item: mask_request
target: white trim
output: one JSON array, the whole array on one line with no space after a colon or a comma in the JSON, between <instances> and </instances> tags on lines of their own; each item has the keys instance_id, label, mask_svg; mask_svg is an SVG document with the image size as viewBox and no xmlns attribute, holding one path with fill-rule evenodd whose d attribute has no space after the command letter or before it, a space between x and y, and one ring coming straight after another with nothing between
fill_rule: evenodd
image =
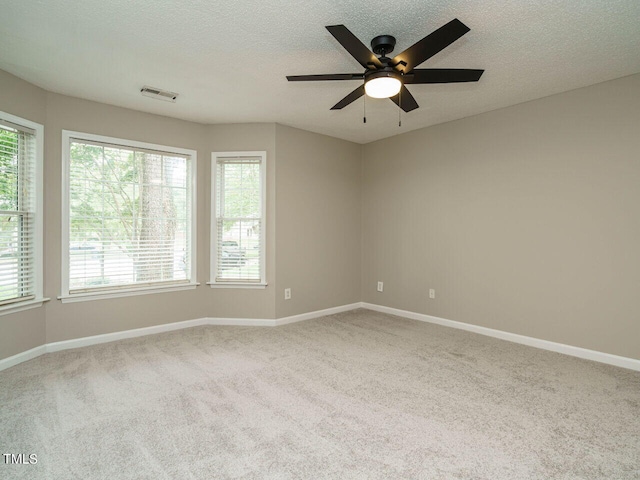
<instances>
[{"instance_id":1,"label":"white trim","mask_svg":"<svg viewBox=\"0 0 640 480\"><path fill-rule=\"evenodd\" d=\"M295 323L325 316L344 312L363 307L361 303L355 303L346 305L290 316L277 319L256 319L234 318L209 318L209 325L247 326L262 326L275 327Z\"/></svg>"},{"instance_id":2,"label":"white trim","mask_svg":"<svg viewBox=\"0 0 640 480\"><path fill-rule=\"evenodd\" d=\"M208 318L199 318L201 319L190 320L128 330L62 341L46 344L46 353L50 353L70 349L111 342L119 340L127 339L167 332L210 324Z\"/></svg>"},{"instance_id":3,"label":"white trim","mask_svg":"<svg viewBox=\"0 0 640 480\"><path fill-rule=\"evenodd\" d=\"M61 205L62 209L61 224L61 293L58 299L65 303L148 294L154 293L192 289L197 286L197 235L197 151L194 150L98 135L67 130L62 130L62 194ZM110 291L69 294L69 247L70 213L69 208L70 184L70 144L72 139L91 141L110 144L127 148L150 150L156 152L180 154L187 157L191 172L190 184L191 188L191 276L187 285L175 284L170 287L155 286L149 287L142 287L131 284L130 288Z\"/></svg>"},{"instance_id":4,"label":"white trim","mask_svg":"<svg viewBox=\"0 0 640 480\"><path fill-rule=\"evenodd\" d=\"M640 371L640 359L619 356L597 351L522 335L489 328L466 323L398 309L362 302L362 308L403 317L424 322L436 324L452 328L459 329L516 343L580 358L616 366L633 370Z\"/></svg>"},{"instance_id":5,"label":"white trim","mask_svg":"<svg viewBox=\"0 0 640 480\"><path fill-rule=\"evenodd\" d=\"M10 114L2 112L0 115L0 128L15 130L35 136L36 134L36 130L32 128L27 127L24 123L25 121L19 117L14 116ZM5 119L6 118L11 117L20 120L21 124L14 121L10 121Z\"/></svg>"},{"instance_id":6,"label":"white trim","mask_svg":"<svg viewBox=\"0 0 640 480\"><path fill-rule=\"evenodd\" d=\"M210 280L206 283L213 288L224 285L222 288L262 288L267 285L266 264L266 251L267 209L266 205L267 201L267 151L236 151L234 152L212 152L211 157L211 175L210 180L211 184L210 211L210 240L209 244L210 252ZM217 196L216 185L217 158L232 158L234 157L238 158L247 157L260 157L261 205L260 251L260 271L261 279L259 283L253 283L249 282L245 283L219 282L215 281L217 269L217 241L216 194Z\"/></svg>"},{"instance_id":7,"label":"white trim","mask_svg":"<svg viewBox=\"0 0 640 480\"><path fill-rule=\"evenodd\" d=\"M162 145L126 139L81 132L66 130L62 130L63 138L73 138L77 140L85 140L110 144L115 147L132 148L136 148L150 150L156 153L176 153L187 157L196 156L195 150L171 146Z\"/></svg>"},{"instance_id":8,"label":"white trim","mask_svg":"<svg viewBox=\"0 0 640 480\"><path fill-rule=\"evenodd\" d=\"M28 301L18 302L13 303L5 305L0 308L0 316L4 315L11 314L30 309L40 307L45 302L49 301L51 298L37 298Z\"/></svg>"},{"instance_id":9,"label":"white trim","mask_svg":"<svg viewBox=\"0 0 640 480\"><path fill-rule=\"evenodd\" d=\"M360 303L348 305L277 319L215 318L203 318L116 332L50 343L29 350L4 359L0 360L0 371L41 355L59 351L143 336L167 332L204 325L219 326L250 326L273 327L342 312L362 307Z\"/></svg>"},{"instance_id":10,"label":"white trim","mask_svg":"<svg viewBox=\"0 0 640 480\"><path fill-rule=\"evenodd\" d=\"M240 318L217 318L209 318L209 325L218 326L247 326L270 327L276 327L276 319L262 319Z\"/></svg>"},{"instance_id":11,"label":"white trim","mask_svg":"<svg viewBox=\"0 0 640 480\"><path fill-rule=\"evenodd\" d=\"M206 283L212 288L230 288L237 289L235 288L248 289L264 289L269 285L266 283L228 283L210 282Z\"/></svg>"},{"instance_id":12,"label":"white trim","mask_svg":"<svg viewBox=\"0 0 640 480\"><path fill-rule=\"evenodd\" d=\"M61 172L62 176L61 183L62 187L61 194L61 257L61 267L60 271L61 277L61 297L69 295L69 252L70 242L69 238L70 228L70 187L70 147L72 132L68 132L64 130L62 132L62 158Z\"/></svg>"},{"instance_id":13,"label":"white trim","mask_svg":"<svg viewBox=\"0 0 640 480\"><path fill-rule=\"evenodd\" d=\"M44 285L43 275L44 265L44 228L43 224L44 214L44 184L43 180L44 174L44 167L43 163L44 151L44 126L29 122L36 131L36 187L38 192L36 195L36 204L35 239L34 247L35 251L35 266L36 270L35 279L35 292L37 300L46 301L50 299L43 299Z\"/></svg>"},{"instance_id":14,"label":"white trim","mask_svg":"<svg viewBox=\"0 0 640 480\"><path fill-rule=\"evenodd\" d=\"M275 320L277 326L308 320L324 316L336 314L360 308L362 308L362 303L361 302L320 310L307 313L284 317Z\"/></svg>"},{"instance_id":15,"label":"white trim","mask_svg":"<svg viewBox=\"0 0 640 480\"><path fill-rule=\"evenodd\" d=\"M191 238L189 239L191 243L191 268L190 283L194 283L198 286L197 279L197 226L198 222L197 209L197 163L198 165L197 151L193 150L189 150L191 153L191 160L190 164L191 172Z\"/></svg>"},{"instance_id":16,"label":"white trim","mask_svg":"<svg viewBox=\"0 0 640 480\"><path fill-rule=\"evenodd\" d=\"M31 360L40 356L47 353L47 345L42 345L6 358L0 360L0 371L7 369L21 363Z\"/></svg>"},{"instance_id":17,"label":"white trim","mask_svg":"<svg viewBox=\"0 0 640 480\"><path fill-rule=\"evenodd\" d=\"M41 355L47 353L99 344L108 342L206 325L217 326L249 326L274 327L362 308L416 320L468 331L479 334L529 346L633 370L640 371L640 360L619 356L502 331L413 312L367 303L355 303L347 305L276 319L218 318L203 318L93 336L46 344L4 359L0 360L0 371Z\"/></svg>"},{"instance_id":18,"label":"white trim","mask_svg":"<svg viewBox=\"0 0 640 480\"><path fill-rule=\"evenodd\" d=\"M166 286L135 287L128 288L120 290L110 290L64 295L57 297L63 303L71 303L95 300L109 299L132 296L161 293L182 291L195 289L200 283L191 283L182 285L173 284Z\"/></svg>"}]
</instances>

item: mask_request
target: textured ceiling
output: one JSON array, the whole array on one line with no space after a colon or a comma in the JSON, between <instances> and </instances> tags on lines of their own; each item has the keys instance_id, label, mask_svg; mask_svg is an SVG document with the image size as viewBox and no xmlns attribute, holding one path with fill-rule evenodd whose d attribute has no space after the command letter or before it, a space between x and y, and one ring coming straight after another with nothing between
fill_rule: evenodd
<instances>
[{"instance_id":1,"label":"textured ceiling","mask_svg":"<svg viewBox=\"0 0 640 480\"><path fill-rule=\"evenodd\" d=\"M277 122L362 143L640 72L640 0L547 0L506 2L502 0L410 0L392 3L387 0L265 0L261 1L161 0L0 0L0 68L50 91L149 112L205 123ZM487 71L478 83L408 86L421 108L402 116L402 128L398 127L398 108L388 100L366 99L367 123L362 123L364 101L360 99L339 112L329 108L358 85L357 81L288 83L284 75L360 72L361 68L323 26L343 23L368 46L374 35L389 34L397 37L396 54L455 17L471 28L471 32L423 64L420 68L482 68ZM175 105L144 97L138 92L144 84L180 93Z\"/></svg>"}]
</instances>

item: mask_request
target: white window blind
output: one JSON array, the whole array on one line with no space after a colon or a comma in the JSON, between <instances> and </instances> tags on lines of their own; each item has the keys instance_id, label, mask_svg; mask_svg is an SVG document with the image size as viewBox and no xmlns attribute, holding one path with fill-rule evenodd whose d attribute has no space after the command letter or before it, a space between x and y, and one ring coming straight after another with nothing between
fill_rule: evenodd
<instances>
[{"instance_id":1,"label":"white window blind","mask_svg":"<svg viewBox=\"0 0 640 480\"><path fill-rule=\"evenodd\" d=\"M0 120L0 306L36 298L36 261L35 242L36 196L36 139L34 130L8 122Z\"/></svg>"},{"instance_id":2,"label":"white window blind","mask_svg":"<svg viewBox=\"0 0 640 480\"><path fill-rule=\"evenodd\" d=\"M68 200L69 207L68 294L162 285L192 283L193 208L192 201L192 158L188 155L86 140L79 138L70 138Z\"/></svg>"},{"instance_id":3,"label":"white window blind","mask_svg":"<svg viewBox=\"0 0 640 480\"><path fill-rule=\"evenodd\" d=\"M214 154L215 202L215 227L213 231L213 283L264 283L264 173L266 154L258 151L259 155L250 155L224 156L224 154Z\"/></svg>"}]
</instances>

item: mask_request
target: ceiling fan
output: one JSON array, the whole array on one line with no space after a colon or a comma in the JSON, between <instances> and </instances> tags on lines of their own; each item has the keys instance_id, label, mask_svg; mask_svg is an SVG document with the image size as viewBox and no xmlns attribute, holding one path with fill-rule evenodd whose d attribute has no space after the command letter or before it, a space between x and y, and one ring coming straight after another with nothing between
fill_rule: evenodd
<instances>
[{"instance_id":1,"label":"ceiling fan","mask_svg":"<svg viewBox=\"0 0 640 480\"><path fill-rule=\"evenodd\" d=\"M363 84L350 93L331 108L331 110L342 109L365 94L375 98L389 98L407 113L419 107L416 101L405 86L409 84L423 84L469 82L477 82L485 70L471 69L416 69L416 67L448 46L471 30L458 19L454 19L425 37L392 59L386 56L394 50L396 39L390 35L381 35L374 38L371 42L372 51L367 48L356 36L343 25L325 26L336 39L365 69L364 73L286 76L289 81L350 80L364 80Z\"/></svg>"}]
</instances>

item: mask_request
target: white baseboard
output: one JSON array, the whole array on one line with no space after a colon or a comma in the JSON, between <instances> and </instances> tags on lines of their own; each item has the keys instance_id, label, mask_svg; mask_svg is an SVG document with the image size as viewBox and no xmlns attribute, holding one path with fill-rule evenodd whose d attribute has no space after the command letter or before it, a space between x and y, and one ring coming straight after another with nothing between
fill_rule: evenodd
<instances>
[{"instance_id":1,"label":"white baseboard","mask_svg":"<svg viewBox=\"0 0 640 480\"><path fill-rule=\"evenodd\" d=\"M217 326L250 326L271 327L276 326L276 319L262 319L240 318L227 318L215 317L213 318L208 318L207 324Z\"/></svg>"},{"instance_id":2,"label":"white baseboard","mask_svg":"<svg viewBox=\"0 0 640 480\"><path fill-rule=\"evenodd\" d=\"M171 323L117 332L86 337L51 343L45 345L47 353L105 343L125 339L167 332L209 324L209 318L197 319Z\"/></svg>"},{"instance_id":3,"label":"white baseboard","mask_svg":"<svg viewBox=\"0 0 640 480\"><path fill-rule=\"evenodd\" d=\"M257 326L274 327L303 321L320 317L348 311L362 307L362 304L358 302L353 304L345 305L291 316L274 319L256 319L234 318L209 318L207 324L211 325L226 326Z\"/></svg>"},{"instance_id":4,"label":"white baseboard","mask_svg":"<svg viewBox=\"0 0 640 480\"><path fill-rule=\"evenodd\" d=\"M358 302L353 304L345 305L307 313L285 317L275 320L275 326L284 325L316 318L323 316L331 315L348 311L353 310L358 308L362 308L362 303Z\"/></svg>"},{"instance_id":5,"label":"white baseboard","mask_svg":"<svg viewBox=\"0 0 640 480\"><path fill-rule=\"evenodd\" d=\"M640 360L631 358L614 355L592 350L535 338L503 331L456 321L441 318L369 303L361 303L363 308L425 322L463 330L508 341L572 356L633 370L640 371Z\"/></svg>"},{"instance_id":6,"label":"white baseboard","mask_svg":"<svg viewBox=\"0 0 640 480\"><path fill-rule=\"evenodd\" d=\"M0 371L1 371L27 361L35 358L46 353L46 345L42 345L6 358L0 360Z\"/></svg>"},{"instance_id":7,"label":"white baseboard","mask_svg":"<svg viewBox=\"0 0 640 480\"><path fill-rule=\"evenodd\" d=\"M347 305L276 319L215 318L203 318L172 323L110 333L50 343L32 349L4 359L0 359L0 371L44 354L126 339L206 325L223 326L262 326L273 327L302 321L351 310L362 307L361 303Z\"/></svg>"},{"instance_id":8,"label":"white baseboard","mask_svg":"<svg viewBox=\"0 0 640 480\"><path fill-rule=\"evenodd\" d=\"M620 367L640 371L640 360L634 359L549 341L489 328L417 313L369 303L355 303L347 305L276 319L212 318L204 318L117 332L45 344L7 358L0 360L0 371L37 357L43 354L131 338L205 325L232 326L255 326L274 327L362 308L467 331L508 341Z\"/></svg>"}]
</instances>

